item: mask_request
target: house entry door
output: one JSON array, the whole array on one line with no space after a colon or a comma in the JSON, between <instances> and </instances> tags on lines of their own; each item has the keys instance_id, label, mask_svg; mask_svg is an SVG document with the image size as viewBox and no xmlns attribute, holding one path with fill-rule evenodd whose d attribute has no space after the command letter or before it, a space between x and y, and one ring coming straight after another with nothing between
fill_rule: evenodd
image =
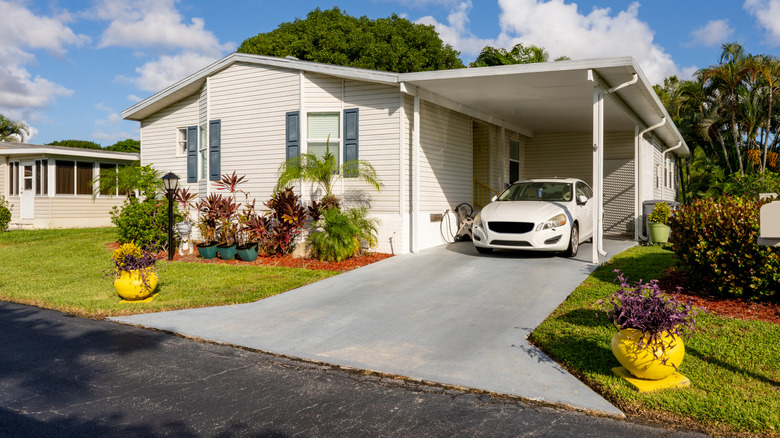
<instances>
[{"instance_id":1,"label":"house entry door","mask_svg":"<svg viewBox=\"0 0 780 438\"><path fill-rule=\"evenodd\" d=\"M20 174L20 215L22 220L32 220L34 217L34 205L35 185L34 173L35 169L34 162L21 162L22 171Z\"/></svg>"}]
</instances>

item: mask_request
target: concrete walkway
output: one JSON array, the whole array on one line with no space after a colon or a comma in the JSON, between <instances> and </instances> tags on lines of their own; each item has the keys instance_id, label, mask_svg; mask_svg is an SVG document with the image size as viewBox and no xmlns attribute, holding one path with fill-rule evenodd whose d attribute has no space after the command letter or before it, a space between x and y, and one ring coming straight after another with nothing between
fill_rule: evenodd
<instances>
[{"instance_id":1,"label":"concrete walkway","mask_svg":"<svg viewBox=\"0 0 780 438\"><path fill-rule=\"evenodd\" d=\"M299 358L511 395L621 416L621 412L564 370L526 340L527 335L549 315L597 266L590 263L590 244L581 245L579 258L569 259L544 254L499 252L489 255L478 255L471 243L465 242L395 257L254 303L121 317L112 320ZM605 249L611 256L631 246L634 242L605 240Z\"/></svg>"}]
</instances>

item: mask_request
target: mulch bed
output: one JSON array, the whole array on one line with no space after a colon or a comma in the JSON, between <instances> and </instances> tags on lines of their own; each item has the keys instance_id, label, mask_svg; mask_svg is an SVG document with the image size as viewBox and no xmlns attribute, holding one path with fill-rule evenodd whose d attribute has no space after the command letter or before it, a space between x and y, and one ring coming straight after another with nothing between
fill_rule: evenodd
<instances>
[{"instance_id":1,"label":"mulch bed","mask_svg":"<svg viewBox=\"0 0 780 438\"><path fill-rule=\"evenodd\" d=\"M199 256L196 248L194 253L183 257L175 252L173 260L192 263L223 264L250 266L270 266L307 269L314 270L324 270L342 272L351 270L374 263L387 258L392 257L392 254L380 253L371 253L358 256L339 262L326 262L313 259L304 259L294 258L288 255L282 256L259 256L254 262L247 262L236 259L232 260L223 260L219 258L211 259L204 259ZM113 251L120 246L116 243L109 243L107 246ZM167 252L161 252L157 255L166 261L168 256Z\"/></svg>"},{"instance_id":2,"label":"mulch bed","mask_svg":"<svg viewBox=\"0 0 780 438\"><path fill-rule=\"evenodd\" d=\"M691 300L694 305L704 309L711 313L723 316L747 320L760 320L780 325L780 303L760 302L737 298L728 298L718 297L699 291L692 290L684 274L675 268L668 268L663 278L659 279L659 285L661 289L669 293L673 293L678 285L683 288L678 297L683 301Z\"/></svg>"}]
</instances>

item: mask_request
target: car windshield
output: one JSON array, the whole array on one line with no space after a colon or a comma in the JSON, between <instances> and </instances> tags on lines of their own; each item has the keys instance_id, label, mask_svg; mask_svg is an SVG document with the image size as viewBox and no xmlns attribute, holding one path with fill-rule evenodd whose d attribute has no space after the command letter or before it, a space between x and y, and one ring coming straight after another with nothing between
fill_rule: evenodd
<instances>
[{"instance_id":1,"label":"car windshield","mask_svg":"<svg viewBox=\"0 0 780 438\"><path fill-rule=\"evenodd\" d=\"M522 182L511 185L496 199L499 201L560 201L567 202L572 200L572 184L565 182Z\"/></svg>"}]
</instances>

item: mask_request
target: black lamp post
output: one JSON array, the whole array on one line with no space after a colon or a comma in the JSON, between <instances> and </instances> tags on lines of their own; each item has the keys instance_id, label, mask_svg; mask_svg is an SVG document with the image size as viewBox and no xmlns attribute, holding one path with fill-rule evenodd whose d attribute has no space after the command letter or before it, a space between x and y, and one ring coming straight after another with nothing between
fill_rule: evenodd
<instances>
[{"instance_id":1,"label":"black lamp post","mask_svg":"<svg viewBox=\"0 0 780 438\"><path fill-rule=\"evenodd\" d=\"M173 173L171 171L162 177L164 187L167 193L168 205L168 232L169 242L168 259L170 262L173 258L174 250L173 227L173 200L174 194L177 188L179 177Z\"/></svg>"}]
</instances>

